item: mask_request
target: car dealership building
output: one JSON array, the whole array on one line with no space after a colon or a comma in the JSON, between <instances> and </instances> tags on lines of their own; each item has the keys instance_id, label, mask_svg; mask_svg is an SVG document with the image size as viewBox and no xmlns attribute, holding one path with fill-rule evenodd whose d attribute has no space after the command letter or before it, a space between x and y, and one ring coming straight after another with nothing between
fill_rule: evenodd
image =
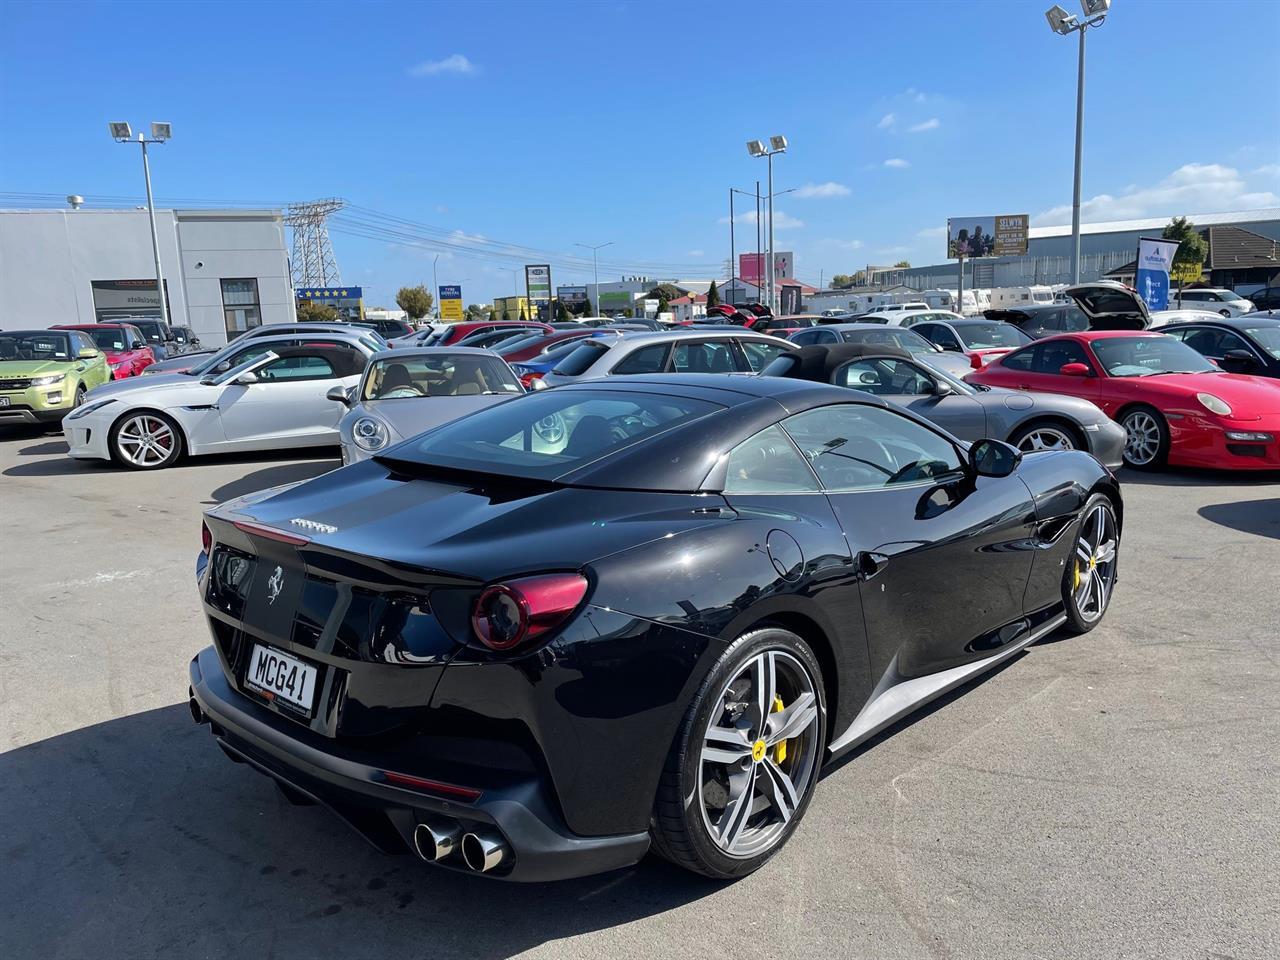
<instances>
[{"instance_id":1,"label":"car dealership building","mask_svg":"<svg viewBox=\"0 0 1280 960\"><path fill-rule=\"evenodd\" d=\"M0 329L35 328L68 323L90 323L129 316L160 318L150 228L146 209L0 210ZM172 325L191 327L204 346L217 346L249 326L294 320L294 304L282 213L277 210L164 210L155 211L161 262Z\"/></svg>"}]
</instances>

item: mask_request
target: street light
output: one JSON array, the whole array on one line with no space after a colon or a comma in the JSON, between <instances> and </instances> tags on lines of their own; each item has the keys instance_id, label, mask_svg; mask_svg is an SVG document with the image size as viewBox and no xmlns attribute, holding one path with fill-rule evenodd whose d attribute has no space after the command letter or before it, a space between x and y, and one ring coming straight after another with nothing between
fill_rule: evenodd
<instances>
[{"instance_id":1,"label":"street light","mask_svg":"<svg viewBox=\"0 0 1280 960\"><path fill-rule=\"evenodd\" d=\"M595 306L598 316L603 316L601 305L599 299L597 256L597 251L608 246L613 244L613 241L603 243L595 245L575 242L575 246L583 247L592 251L593 257L593 275Z\"/></svg>"},{"instance_id":2,"label":"street light","mask_svg":"<svg viewBox=\"0 0 1280 960\"><path fill-rule=\"evenodd\" d=\"M1045 14L1049 27L1055 33L1064 37L1075 31L1079 36L1074 175L1072 218L1072 284L1080 284L1080 263L1081 245L1080 222L1082 158L1083 112L1085 65L1085 37L1087 29L1101 24L1110 8L1111 0L1081 0L1083 19L1078 19L1060 6L1054 5Z\"/></svg>"},{"instance_id":3,"label":"street light","mask_svg":"<svg viewBox=\"0 0 1280 960\"><path fill-rule=\"evenodd\" d=\"M437 268L440 255L438 253L434 256L433 263L433 300L435 307L435 317L438 321L441 316L440 312L439 295L438 275Z\"/></svg>"},{"instance_id":4,"label":"street light","mask_svg":"<svg viewBox=\"0 0 1280 960\"><path fill-rule=\"evenodd\" d=\"M783 135L770 136L768 149L761 140L751 140L747 142L747 149L752 158L766 157L768 165L768 220L766 278L767 287L766 306L773 312L775 305L774 278L774 248L773 229L774 225L773 204L772 157L776 154L787 152L788 142Z\"/></svg>"},{"instance_id":5,"label":"street light","mask_svg":"<svg viewBox=\"0 0 1280 960\"><path fill-rule=\"evenodd\" d=\"M152 122L150 140L140 131L135 141L129 122L109 122L109 131L112 138L118 143L137 143L141 146L149 218L158 293L162 320L167 327L170 323L170 319L162 272L147 150L148 143L163 144L172 138L171 124L166 122Z\"/></svg>"}]
</instances>

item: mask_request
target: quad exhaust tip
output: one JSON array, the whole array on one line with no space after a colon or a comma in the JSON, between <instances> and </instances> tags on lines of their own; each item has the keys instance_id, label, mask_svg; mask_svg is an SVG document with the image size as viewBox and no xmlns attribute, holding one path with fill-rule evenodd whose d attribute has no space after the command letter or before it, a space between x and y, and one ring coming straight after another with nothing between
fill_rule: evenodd
<instances>
[{"instance_id":1,"label":"quad exhaust tip","mask_svg":"<svg viewBox=\"0 0 1280 960\"><path fill-rule=\"evenodd\" d=\"M509 852L507 845L496 833L485 831L475 831L464 834L461 844L462 856L467 867L474 872L486 873L496 868L503 863Z\"/></svg>"},{"instance_id":2,"label":"quad exhaust tip","mask_svg":"<svg viewBox=\"0 0 1280 960\"><path fill-rule=\"evenodd\" d=\"M415 828L413 836L413 844L418 857L429 862L437 862L453 854L458 847L462 838L461 826L456 823L442 822L420 823Z\"/></svg>"}]
</instances>

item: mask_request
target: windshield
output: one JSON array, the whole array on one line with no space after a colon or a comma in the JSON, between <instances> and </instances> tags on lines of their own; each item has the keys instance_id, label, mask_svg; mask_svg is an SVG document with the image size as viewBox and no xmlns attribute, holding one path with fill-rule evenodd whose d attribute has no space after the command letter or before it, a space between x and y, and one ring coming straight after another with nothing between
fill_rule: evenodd
<instances>
[{"instance_id":1,"label":"windshield","mask_svg":"<svg viewBox=\"0 0 1280 960\"><path fill-rule=\"evenodd\" d=\"M609 344L593 339L583 343L574 343L573 347L555 367L552 372L558 375L571 376L578 376L586 372L609 348Z\"/></svg>"},{"instance_id":2,"label":"windshield","mask_svg":"<svg viewBox=\"0 0 1280 960\"><path fill-rule=\"evenodd\" d=\"M125 350L127 338L124 329L100 329L87 332L97 347L102 350L119 351Z\"/></svg>"},{"instance_id":3,"label":"windshield","mask_svg":"<svg viewBox=\"0 0 1280 960\"><path fill-rule=\"evenodd\" d=\"M1137 377L1168 373L1191 373L1212 372L1216 368L1201 355L1180 341L1165 335L1147 337L1129 337L1097 339L1091 345L1094 353L1110 377Z\"/></svg>"},{"instance_id":4,"label":"windshield","mask_svg":"<svg viewBox=\"0 0 1280 960\"><path fill-rule=\"evenodd\" d=\"M654 436L722 409L719 405L683 397L615 391L603 392L559 388L527 395L517 402L499 404L444 426L396 448L391 459L464 470L544 480L550 480Z\"/></svg>"},{"instance_id":5,"label":"windshield","mask_svg":"<svg viewBox=\"0 0 1280 960\"><path fill-rule=\"evenodd\" d=\"M139 329L145 337L149 340L157 342L161 342L165 340L163 325L159 321L145 320L130 320L129 323Z\"/></svg>"},{"instance_id":6,"label":"windshield","mask_svg":"<svg viewBox=\"0 0 1280 960\"><path fill-rule=\"evenodd\" d=\"M953 324L955 330L967 348L974 349L1009 347L1016 347L1033 342L1032 338L1017 327L1003 322L990 321L973 323Z\"/></svg>"},{"instance_id":7,"label":"windshield","mask_svg":"<svg viewBox=\"0 0 1280 960\"><path fill-rule=\"evenodd\" d=\"M446 354L402 358L393 354L372 363L365 377L361 393L362 400L388 400L446 396L470 396L523 393L523 389L505 364L495 357L476 354Z\"/></svg>"},{"instance_id":8,"label":"windshield","mask_svg":"<svg viewBox=\"0 0 1280 960\"><path fill-rule=\"evenodd\" d=\"M1243 328L1243 332L1253 338L1261 348L1273 357L1280 359L1280 326L1274 326Z\"/></svg>"},{"instance_id":9,"label":"windshield","mask_svg":"<svg viewBox=\"0 0 1280 960\"><path fill-rule=\"evenodd\" d=\"M68 360L71 356L70 340L67 334L47 331L20 331L18 332L0 333L0 361L19 361Z\"/></svg>"},{"instance_id":10,"label":"windshield","mask_svg":"<svg viewBox=\"0 0 1280 960\"><path fill-rule=\"evenodd\" d=\"M910 329L885 326L883 329L842 331L842 339L846 342L853 343L882 345L899 347L913 354L932 354L938 352L937 347Z\"/></svg>"}]
</instances>

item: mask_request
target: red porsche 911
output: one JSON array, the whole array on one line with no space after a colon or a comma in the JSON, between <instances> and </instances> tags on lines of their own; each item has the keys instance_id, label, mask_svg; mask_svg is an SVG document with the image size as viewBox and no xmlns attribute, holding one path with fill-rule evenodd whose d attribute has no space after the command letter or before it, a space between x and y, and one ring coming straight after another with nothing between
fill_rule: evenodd
<instances>
[{"instance_id":1,"label":"red porsche 911","mask_svg":"<svg viewBox=\"0 0 1280 960\"><path fill-rule=\"evenodd\" d=\"M1135 468L1151 468L1166 464L1229 469L1280 470L1280 380L1224 372L1210 361L1174 337L1156 332L1115 330L1082 332L1046 338L1005 356L965 378L970 382L989 386L1072 395L1090 400L1127 429L1124 463Z\"/></svg>"}]
</instances>

